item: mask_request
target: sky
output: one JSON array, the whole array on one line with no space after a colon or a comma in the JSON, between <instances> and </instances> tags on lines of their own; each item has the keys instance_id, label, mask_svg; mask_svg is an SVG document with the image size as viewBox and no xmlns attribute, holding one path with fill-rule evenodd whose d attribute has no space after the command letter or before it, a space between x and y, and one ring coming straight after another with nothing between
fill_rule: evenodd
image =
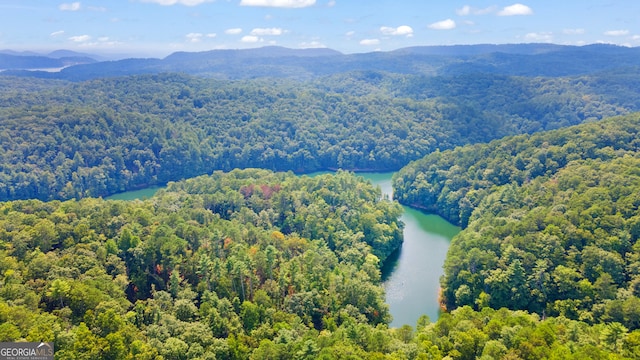
<instances>
[{"instance_id":1,"label":"sky","mask_svg":"<svg viewBox=\"0 0 640 360\"><path fill-rule=\"evenodd\" d=\"M519 2L508 1L456 0L221 0L89 0L73 1L39 0L0 0L0 50L49 52L60 48L87 53L160 58L176 51L203 51L217 49L240 49L274 45L292 48L312 48L327 47L347 54L394 50L402 47L434 45L539 43L578 45L608 43L626 46L640 46L640 0L523 0Z\"/></svg>"}]
</instances>

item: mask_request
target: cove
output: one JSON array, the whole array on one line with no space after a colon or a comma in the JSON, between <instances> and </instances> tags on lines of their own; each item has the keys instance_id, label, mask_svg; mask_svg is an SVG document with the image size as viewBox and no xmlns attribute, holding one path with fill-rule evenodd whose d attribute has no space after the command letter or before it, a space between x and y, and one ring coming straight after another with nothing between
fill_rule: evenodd
<instances>
[{"instance_id":1,"label":"cove","mask_svg":"<svg viewBox=\"0 0 640 360\"><path fill-rule=\"evenodd\" d=\"M443 265L451 239L460 231L459 227L454 226L439 216L426 213L403 205L404 212L400 219L405 224L404 233L404 241L402 247L388 258L382 269L382 279L386 294L386 299L393 319L389 327L399 327L405 324L415 326L418 319L423 315L427 315L431 321L437 320L439 315L439 280L443 273ZM392 172L384 173L356 173L369 181L374 185L380 186L382 193L392 199ZM143 199L153 196L160 187L149 188L120 193L110 196L104 199L123 200ZM318 172L306 175L311 176L329 172Z\"/></svg>"}]
</instances>

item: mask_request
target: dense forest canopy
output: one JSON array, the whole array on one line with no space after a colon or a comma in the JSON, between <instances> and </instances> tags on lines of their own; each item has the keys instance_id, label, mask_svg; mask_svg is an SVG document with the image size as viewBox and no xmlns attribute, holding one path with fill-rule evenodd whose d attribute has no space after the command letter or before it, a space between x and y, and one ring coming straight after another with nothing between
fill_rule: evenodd
<instances>
[{"instance_id":1,"label":"dense forest canopy","mask_svg":"<svg viewBox=\"0 0 640 360\"><path fill-rule=\"evenodd\" d=\"M57 355L66 358L93 344L95 358L122 359L139 351L166 355L188 342L193 351L212 353L230 351L249 352L250 347L258 347L257 339L274 340L279 329L290 336L300 331L331 329L345 321L374 325L388 322L389 316L380 285L380 262L402 242L399 204L383 198L380 191L364 180L343 172L311 178L259 170L237 170L171 184L150 200L130 202L94 199L45 203L35 200L3 203L0 212L2 278L0 282L1 310L0 341L8 341L30 336L43 336L56 343ZM15 317L15 313L34 312L26 320ZM242 349L230 349L234 336Z\"/></svg>"},{"instance_id":2,"label":"dense forest canopy","mask_svg":"<svg viewBox=\"0 0 640 360\"><path fill-rule=\"evenodd\" d=\"M635 154L640 150L640 114L633 114L623 117L610 118L606 120L552 131L511 137L493 141L487 144L477 144L460 147L447 151L439 151L413 162L394 175L394 195L400 202L436 212L455 224L466 226L473 211L484 198L493 191L494 187L513 183L519 186L541 176L551 176L564 167L572 160L583 159L601 159L605 160L628 153Z\"/></svg>"},{"instance_id":3,"label":"dense forest canopy","mask_svg":"<svg viewBox=\"0 0 640 360\"><path fill-rule=\"evenodd\" d=\"M171 184L149 200L129 202L89 198L80 200L54 201L24 200L0 203L0 341L54 341L58 359L342 359L473 358L481 357L539 358L545 356L580 359L587 355L614 358L632 357L640 351L640 331L632 331L618 323L592 325L563 317L544 319L527 313L485 308L478 313L466 306L444 315L434 324L423 316L414 327L387 328L389 316L380 281L380 257L400 240L399 205L381 197L380 190L348 172L310 177L252 169L205 176Z\"/></svg>"},{"instance_id":4,"label":"dense forest canopy","mask_svg":"<svg viewBox=\"0 0 640 360\"><path fill-rule=\"evenodd\" d=\"M601 358L640 358L640 151L640 112L640 94L637 50L603 45L568 47L539 44L480 47L405 48L398 52L344 55L326 49L298 51L280 48L173 55L163 59L131 59L69 67L59 73L3 72L0 82L0 341L53 341L60 359L421 359L425 358L480 359ZM442 304L446 311L435 323L422 316L415 325L388 329L390 317L380 282L380 266L402 242L401 206L349 171L312 177L293 174L327 169L400 170L394 178L394 194L400 202L438 213L465 228L452 242L442 281ZM98 198L115 192L169 183L149 200L125 202Z\"/></svg>"},{"instance_id":5,"label":"dense forest canopy","mask_svg":"<svg viewBox=\"0 0 640 360\"><path fill-rule=\"evenodd\" d=\"M480 74L462 76L430 77L365 71L331 76L315 81L261 79L229 81L198 78L174 74L144 75L70 83L64 81L0 77L0 200L36 198L43 200L100 196L222 170L253 167L302 172L331 169L390 171L397 169L438 149L446 149L469 143L483 142L509 135L552 129L639 110L640 106L635 71L616 77L609 73L569 78L535 78Z\"/></svg>"},{"instance_id":6,"label":"dense forest canopy","mask_svg":"<svg viewBox=\"0 0 640 360\"><path fill-rule=\"evenodd\" d=\"M494 141L488 144L471 145L432 154L404 168L394 179L395 193L401 201L428 207L467 227L452 242L445 264L445 275L442 281L443 299L448 309L464 306L502 308L531 311L544 316L561 316L591 323L617 322L630 329L640 328L640 298L638 273L640 225L640 130L640 113L562 129L530 135L522 135Z\"/></svg>"}]
</instances>

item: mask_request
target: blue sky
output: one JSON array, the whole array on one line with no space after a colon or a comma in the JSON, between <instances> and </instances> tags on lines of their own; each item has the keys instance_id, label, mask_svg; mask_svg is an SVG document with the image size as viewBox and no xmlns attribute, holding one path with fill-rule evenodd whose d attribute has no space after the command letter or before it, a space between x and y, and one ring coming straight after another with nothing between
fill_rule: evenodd
<instances>
[{"instance_id":1,"label":"blue sky","mask_svg":"<svg viewBox=\"0 0 640 360\"><path fill-rule=\"evenodd\" d=\"M528 43L533 42L579 45L604 42L628 46L640 46L640 0L524 0L520 2L509 1L363 0L107 0L54 1L48 0L0 0L0 49L46 51L65 49L93 53L109 53L142 56L163 57L175 51L196 51L247 48L275 45L293 48L326 47L346 53L357 53L392 50L409 46L431 45Z\"/></svg>"}]
</instances>

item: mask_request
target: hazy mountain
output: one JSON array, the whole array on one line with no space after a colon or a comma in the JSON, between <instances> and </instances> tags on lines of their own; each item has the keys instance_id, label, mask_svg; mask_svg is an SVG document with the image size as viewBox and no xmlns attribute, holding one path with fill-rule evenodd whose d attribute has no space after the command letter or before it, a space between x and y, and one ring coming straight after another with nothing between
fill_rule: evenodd
<instances>
[{"instance_id":1,"label":"hazy mountain","mask_svg":"<svg viewBox=\"0 0 640 360\"><path fill-rule=\"evenodd\" d=\"M7 50L3 50L0 54L0 70L8 69L13 70L44 69L60 68L74 65L92 63L97 61L88 54L83 54L65 50L58 51L45 55L29 52L18 52Z\"/></svg>"},{"instance_id":2,"label":"hazy mountain","mask_svg":"<svg viewBox=\"0 0 640 360\"><path fill-rule=\"evenodd\" d=\"M225 79L269 77L307 79L344 72L369 70L409 74L436 75L450 75L474 73L490 73L523 76L562 76L588 74L615 69L640 66L640 49L609 45L569 46L546 44L514 44L498 45L487 44L481 45L431 46L411 47L388 52L376 52L357 54L345 54L329 49L292 49L274 46L252 49L228 50L215 50L199 52L176 52L162 59L130 59L97 62L85 57L62 57L54 60L50 56L75 55L88 55L66 51L53 52L49 57L36 57L5 55L4 63L0 61L0 69L28 69L60 66L55 60L68 60L63 66L69 66L57 74L39 72L7 71L5 75L49 77L71 80L83 80L95 78L149 73L176 72ZM71 66L73 60L80 65Z\"/></svg>"}]
</instances>

